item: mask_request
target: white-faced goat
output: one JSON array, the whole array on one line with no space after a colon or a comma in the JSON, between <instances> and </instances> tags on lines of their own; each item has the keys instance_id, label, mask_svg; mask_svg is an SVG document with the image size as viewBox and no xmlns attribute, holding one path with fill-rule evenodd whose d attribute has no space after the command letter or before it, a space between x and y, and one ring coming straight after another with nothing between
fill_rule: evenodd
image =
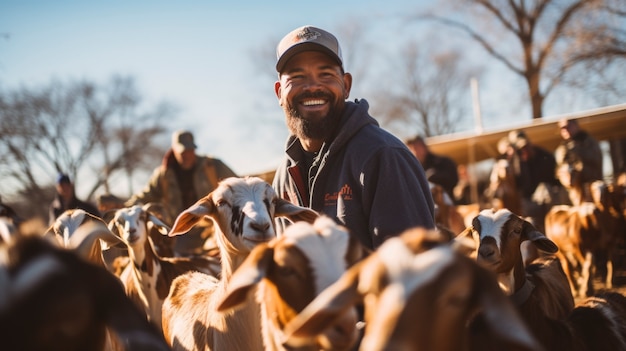
<instances>
[{"instance_id":1,"label":"white-faced goat","mask_svg":"<svg viewBox=\"0 0 626 351\"><path fill-rule=\"evenodd\" d=\"M498 350L542 350L523 323L509 300L498 286L493 273L482 267L436 231L417 228L405 232L401 236L388 239L371 255L349 268L339 280L326 289L285 327L287 337L305 337L318 334L334 320L360 302L364 302L365 330L359 351L406 350L428 350L449 351L470 350L473 343L468 324L478 314L483 315L484 324L494 338Z\"/></svg>"},{"instance_id":2,"label":"white-faced goat","mask_svg":"<svg viewBox=\"0 0 626 351\"><path fill-rule=\"evenodd\" d=\"M570 314L574 307L574 299L570 291L567 278L561 267L559 260L554 254L558 251L558 247L542 233L537 231L532 224L507 209L493 210L482 210L473 220L473 225L467 229L464 234L475 239L477 247L477 261L484 266L495 273L501 288L513 301L522 317L534 335L541 335L541 330L537 330L538 326L537 319L542 320L546 318L558 320L564 319ZM526 265L522 256L521 246L525 241L534 245L543 252L541 257Z\"/></svg>"},{"instance_id":3,"label":"white-faced goat","mask_svg":"<svg viewBox=\"0 0 626 351\"><path fill-rule=\"evenodd\" d=\"M366 250L344 227L338 225L329 217L321 216L312 225L305 222L297 222L287 227L282 236L273 240L266 244L261 244L254 248L242 265L236 270L228 286L227 292L218 308L219 312L241 307L246 303L255 303L260 305L263 337L266 351L277 351L292 350L295 345L299 351L337 350L349 350L356 343L358 335L357 324L357 314L347 314L332 323L320 334L310 339L292 340L289 347L284 346L285 339L282 328L324 289L337 280L346 269L364 257ZM249 301L252 293L256 293L256 301Z\"/></svg>"},{"instance_id":4,"label":"white-faced goat","mask_svg":"<svg viewBox=\"0 0 626 351\"><path fill-rule=\"evenodd\" d=\"M285 217L295 222L302 220L312 223L319 215L314 211L294 205L280 198L268 183L257 177L234 178L223 179L216 189L180 214L172 227L170 235L179 235L188 231L196 224L205 219L213 220L215 224L215 238L220 251L222 269L220 279L198 272L187 273L175 279L163 306L163 331L166 339L175 350L263 350L259 305L254 303L244 303L242 307L231 313L222 314L217 312L219 305L225 296L234 272L244 261L254 247L276 238L275 221L276 217ZM255 297L248 297L253 302Z\"/></svg>"},{"instance_id":5,"label":"white-faced goat","mask_svg":"<svg viewBox=\"0 0 626 351\"><path fill-rule=\"evenodd\" d=\"M545 315L550 318L561 319L567 316L574 307L574 300L569 288L569 284L557 258L554 254L558 252L558 246L526 220L506 209L494 210L488 209L482 211L474 218L472 226L466 229L464 235L475 238L477 249L476 255L477 261L495 273L502 289L519 307L522 314L534 315L538 314ZM521 246L526 242L532 244L543 253L529 264L525 264Z\"/></svg>"},{"instance_id":6,"label":"white-faced goat","mask_svg":"<svg viewBox=\"0 0 626 351\"><path fill-rule=\"evenodd\" d=\"M124 246L123 241L111 232L104 221L99 217L93 215L81 209L70 209L61 214L44 234L44 236L58 243L60 247L75 250L80 256L89 261L112 271L115 269L106 265L102 250L106 250L113 246ZM88 226L89 230L85 230Z\"/></svg>"},{"instance_id":7,"label":"white-faced goat","mask_svg":"<svg viewBox=\"0 0 626 351\"><path fill-rule=\"evenodd\" d=\"M126 243L130 260L129 264L125 266L119 277L124 285L126 293L140 308L145 311L150 321L161 330L162 312L162 306L173 280L181 274L191 271L198 271L218 277L221 269L219 260L212 257L161 257L156 253L156 249L149 233L153 231L162 231L162 235L167 235L170 228L148 211L149 205L143 207L136 205L131 207L118 209L112 213L108 223L109 229Z\"/></svg>"}]
</instances>

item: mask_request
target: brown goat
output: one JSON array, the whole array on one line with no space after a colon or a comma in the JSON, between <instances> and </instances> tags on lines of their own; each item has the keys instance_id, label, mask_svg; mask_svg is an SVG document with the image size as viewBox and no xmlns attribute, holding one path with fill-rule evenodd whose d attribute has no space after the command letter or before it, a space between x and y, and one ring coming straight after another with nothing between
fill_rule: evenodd
<instances>
[{"instance_id":1,"label":"brown goat","mask_svg":"<svg viewBox=\"0 0 626 351\"><path fill-rule=\"evenodd\" d=\"M282 236L266 244L261 244L255 247L244 263L235 271L227 292L218 310L222 311L238 307L247 302L246 296L255 292L257 303L261 306L262 320L262 331L266 351L292 350L295 345L299 351L338 350L349 350L356 343L358 335L356 314L347 314L331 324L320 334L310 339L292 340L290 347L285 348L282 328L316 296L325 288L338 279L345 269L361 259L366 252L356 237L349 234L345 227L337 225L330 217L322 216L311 225L305 222L297 222L287 227Z\"/></svg>"},{"instance_id":2,"label":"brown goat","mask_svg":"<svg viewBox=\"0 0 626 351\"><path fill-rule=\"evenodd\" d=\"M587 201L575 206L562 205L553 207L548 213L545 220L546 235L560 247L559 258L568 278L573 295L578 298L583 298L594 293L593 281L599 257L605 258L606 268L604 286L608 289L612 288L613 274L613 262L616 248L624 238L624 233L626 229L626 221L623 215L618 194L614 194L614 188L606 186L602 181L592 183L590 187L590 195L593 202Z\"/></svg>"},{"instance_id":3,"label":"brown goat","mask_svg":"<svg viewBox=\"0 0 626 351\"><path fill-rule=\"evenodd\" d=\"M478 247L477 254L477 261L484 266L495 273L501 288L511 298L521 316L536 337L542 342L540 326L536 321L546 319L561 320L566 318L574 308L574 299L570 291L567 277L561 267L560 262L554 254L558 251L558 247L542 233L537 231L533 225L505 208L500 210L484 210L474 219L472 227L468 228L466 235L473 236ZM521 251L522 243L530 243L539 249L542 253L540 257L526 264Z\"/></svg>"},{"instance_id":4,"label":"brown goat","mask_svg":"<svg viewBox=\"0 0 626 351\"><path fill-rule=\"evenodd\" d=\"M400 237L388 239L372 254L352 267L335 283L326 289L285 327L288 336L303 337L317 334L327 326L332 320L362 301L365 309L365 333L359 351L403 350L428 350L449 351L470 350L474 339L467 326L479 313L500 350L542 350L519 317L511 303L498 286L493 274L462 253L437 232L418 228L404 232Z\"/></svg>"}]
</instances>

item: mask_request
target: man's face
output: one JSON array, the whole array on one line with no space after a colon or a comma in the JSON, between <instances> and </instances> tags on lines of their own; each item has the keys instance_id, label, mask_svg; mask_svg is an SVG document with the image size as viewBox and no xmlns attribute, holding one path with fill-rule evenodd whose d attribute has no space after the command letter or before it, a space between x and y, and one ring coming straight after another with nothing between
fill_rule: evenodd
<instances>
[{"instance_id":1,"label":"man's face","mask_svg":"<svg viewBox=\"0 0 626 351\"><path fill-rule=\"evenodd\" d=\"M71 183L65 182L61 182L63 183L57 183L56 188L58 193L62 198L67 199L71 198L73 195L73 186Z\"/></svg>"},{"instance_id":2,"label":"man's face","mask_svg":"<svg viewBox=\"0 0 626 351\"><path fill-rule=\"evenodd\" d=\"M174 155L181 168L186 170L190 169L195 165L196 159L196 153L194 149L189 149L185 150L181 153L174 152Z\"/></svg>"},{"instance_id":3,"label":"man's face","mask_svg":"<svg viewBox=\"0 0 626 351\"><path fill-rule=\"evenodd\" d=\"M275 83L275 92L284 111L290 131L299 138L326 140L334 131L338 123L351 87L352 79L350 73L344 73L338 63L325 54L313 51L306 51L296 55L288 61L280 75L280 80Z\"/></svg>"}]
</instances>

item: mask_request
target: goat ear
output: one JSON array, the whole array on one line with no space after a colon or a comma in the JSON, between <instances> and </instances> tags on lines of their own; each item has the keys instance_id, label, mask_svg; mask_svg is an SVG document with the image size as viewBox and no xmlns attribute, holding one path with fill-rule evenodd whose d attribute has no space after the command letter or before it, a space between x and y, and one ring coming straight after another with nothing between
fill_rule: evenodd
<instances>
[{"instance_id":1,"label":"goat ear","mask_svg":"<svg viewBox=\"0 0 626 351\"><path fill-rule=\"evenodd\" d=\"M82 224L77 229L72 235L69 240L69 247L75 249L81 257L86 257L91 252L94 245L95 245L98 240L102 250L106 250L113 246L124 245L124 243L122 239L111 232L104 222L99 220L97 221L89 221Z\"/></svg>"},{"instance_id":2,"label":"goat ear","mask_svg":"<svg viewBox=\"0 0 626 351\"><path fill-rule=\"evenodd\" d=\"M286 200L281 198L277 198L275 205L275 217L284 217L288 219L293 222L300 221L304 221L311 224L320 216L316 211L308 208L295 205Z\"/></svg>"},{"instance_id":3,"label":"goat ear","mask_svg":"<svg viewBox=\"0 0 626 351\"><path fill-rule=\"evenodd\" d=\"M528 240L532 242L539 250L549 253L553 254L558 252L558 246L551 240L542 233L536 230L532 226L529 228L533 228L524 233Z\"/></svg>"},{"instance_id":4,"label":"goat ear","mask_svg":"<svg viewBox=\"0 0 626 351\"><path fill-rule=\"evenodd\" d=\"M218 305L217 310L223 312L236 307L244 303L248 294L253 288L258 283L265 277L273 259L274 250L264 243L256 246L250 253L242 264L233 274L229 282L226 294Z\"/></svg>"},{"instance_id":5,"label":"goat ear","mask_svg":"<svg viewBox=\"0 0 626 351\"><path fill-rule=\"evenodd\" d=\"M360 272L364 261L360 261L350 268L334 283L325 289L295 317L284 327L285 342L290 345L296 345L298 339L309 338L315 335L322 333L333 321L355 305L359 301L361 297L358 291L358 285Z\"/></svg>"},{"instance_id":6,"label":"goat ear","mask_svg":"<svg viewBox=\"0 0 626 351\"><path fill-rule=\"evenodd\" d=\"M470 236L463 236L459 235L452 240L451 245L454 251L466 256L472 257L472 255L477 251L477 246L475 240Z\"/></svg>"},{"instance_id":7,"label":"goat ear","mask_svg":"<svg viewBox=\"0 0 626 351\"><path fill-rule=\"evenodd\" d=\"M193 205L178 215L168 235L170 237L183 234L187 232L192 228L206 216L216 213L216 208L212 200L212 192L210 194L199 200Z\"/></svg>"},{"instance_id":8,"label":"goat ear","mask_svg":"<svg viewBox=\"0 0 626 351\"><path fill-rule=\"evenodd\" d=\"M115 216L117 210L113 209L106 211L101 217L104 222L108 224L108 223L112 222L111 221Z\"/></svg>"},{"instance_id":9,"label":"goat ear","mask_svg":"<svg viewBox=\"0 0 626 351\"><path fill-rule=\"evenodd\" d=\"M155 216L149 213L148 217L149 221L156 227L157 231L163 235L168 235L169 230L170 232L170 227L164 223L158 218Z\"/></svg>"}]
</instances>

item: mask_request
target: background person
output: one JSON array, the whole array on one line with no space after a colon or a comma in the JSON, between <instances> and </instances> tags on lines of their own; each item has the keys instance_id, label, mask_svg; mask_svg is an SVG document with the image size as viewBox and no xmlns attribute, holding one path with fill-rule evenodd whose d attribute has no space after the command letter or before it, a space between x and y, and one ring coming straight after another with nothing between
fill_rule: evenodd
<instances>
[{"instance_id":1,"label":"background person","mask_svg":"<svg viewBox=\"0 0 626 351\"><path fill-rule=\"evenodd\" d=\"M129 200L125 202L125 206L131 206L137 204L145 204L153 202L160 203L167 210L170 217L174 219L184 210L215 189L219 181L228 177L236 177L235 172L219 159L197 154L196 147L193 134L189 131L180 130L173 133L171 147L165 154L161 165L155 169L148 183L143 190L133 195ZM213 229L213 221L206 221L206 226L198 226L185 235L177 237L175 250L182 255L202 254L204 242L211 236Z\"/></svg>"},{"instance_id":2,"label":"background person","mask_svg":"<svg viewBox=\"0 0 626 351\"><path fill-rule=\"evenodd\" d=\"M562 166L567 166L566 168L571 177L579 180L582 187L582 199L571 199L574 204L582 200L591 200L589 186L593 182L599 180L603 180L603 155L598 141L587 132L583 130L575 119L561 119L558 123L560 133L563 140L556 149L554 154L557 164L557 172L563 169ZM563 185L569 187L568 183Z\"/></svg>"},{"instance_id":3,"label":"background person","mask_svg":"<svg viewBox=\"0 0 626 351\"><path fill-rule=\"evenodd\" d=\"M64 212L69 209L82 209L89 213L99 217L101 215L95 205L80 199L75 195L75 188L68 175L62 173L58 175L56 182L56 195L49 208L49 225L53 225L56 219Z\"/></svg>"},{"instance_id":4,"label":"background person","mask_svg":"<svg viewBox=\"0 0 626 351\"><path fill-rule=\"evenodd\" d=\"M532 218L534 223L539 229L543 229L544 218L549 208L555 205L564 203L566 199L563 188L555 174L556 162L554 155L546 149L532 143L524 131L518 130L513 130L508 135L508 139L510 143L515 151L515 180L522 197L522 216L528 216Z\"/></svg>"},{"instance_id":5,"label":"background person","mask_svg":"<svg viewBox=\"0 0 626 351\"><path fill-rule=\"evenodd\" d=\"M443 187L446 192L451 199L454 197L454 189L459 180L457 166L456 162L449 157L432 153L425 141L422 137L418 135L410 139L405 142L409 149L420 162L425 172L428 181Z\"/></svg>"},{"instance_id":6,"label":"background person","mask_svg":"<svg viewBox=\"0 0 626 351\"><path fill-rule=\"evenodd\" d=\"M427 180L422 167L403 142L380 127L377 122L368 112L369 105L364 99L347 102L352 83L352 75L344 71L340 47L336 37L323 29L304 25L287 34L277 45L277 63L278 81L273 86L280 105L283 109L290 134L286 143L284 160L277 170L273 185L279 195L295 204L311 208L334 219L354 233L367 248L375 249L387 238L396 235L406 229L417 226L434 228L434 207ZM279 220L279 230L287 223Z\"/></svg>"}]
</instances>

